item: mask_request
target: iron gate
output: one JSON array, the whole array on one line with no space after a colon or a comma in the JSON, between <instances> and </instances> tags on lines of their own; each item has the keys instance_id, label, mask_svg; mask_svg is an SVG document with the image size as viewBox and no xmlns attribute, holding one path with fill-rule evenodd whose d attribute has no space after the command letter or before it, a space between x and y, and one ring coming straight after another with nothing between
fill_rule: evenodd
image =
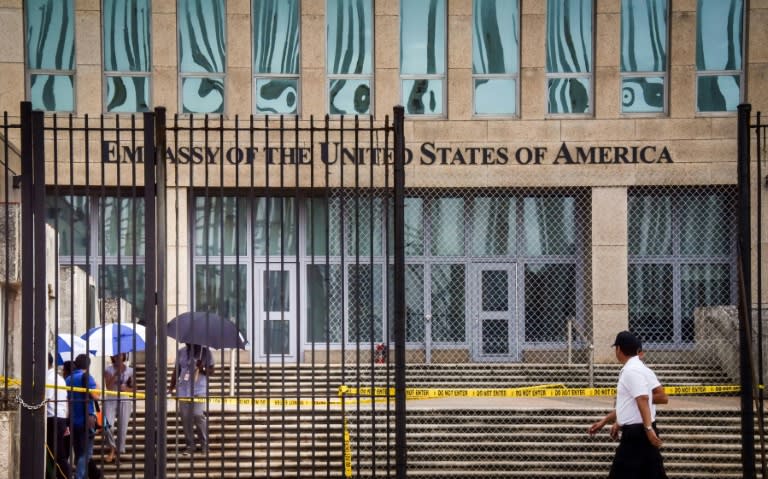
<instances>
[{"instance_id":1,"label":"iron gate","mask_svg":"<svg viewBox=\"0 0 768 479\"><path fill-rule=\"evenodd\" d=\"M760 478L768 476L768 464L766 460L764 387L765 383L766 354L764 350L765 328L764 310L763 255L764 244L763 201L768 180L765 176L764 164L768 157L766 153L766 136L768 125L764 123L759 111L753 117L750 104L741 104L738 108L738 172L739 194L739 261L740 273L739 322L741 387L742 435L743 446L742 455L744 477L757 477L755 464L759 465ZM758 443L756 462L755 439Z\"/></svg>"},{"instance_id":2,"label":"iron gate","mask_svg":"<svg viewBox=\"0 0 768 479\"><path fill-rule=\"evenodd\" d=\"M137 331L116 351L108 352L110 339L88 340L87 350L97 350L89 372L98 379L117 353L129 352L134 378L124 391L111 392L100 380L99 395L126 408L129 427L121 436L119 423L95 436L94 455L111 477L405 477L403 171L403 109L398 107L382 122L341 117L315 119L166 117L163 107L142 116L44 116L23 102L19 124L5 120L6 146L21 135L22 307L24 347L21 356L22 412L21 477L43 477L44 412L45 356L60 335L77 334L114 323ZM214 350L205 393L196 399L166 395L171 366L184 344L168 340L179 333L165 327L172 318L192 309L232 321L248 344L243 350ZM208 441L189 451L176 411L183 401L202 402L207 418ZM374 400L353 392L380 386L397 393Z\"/></svg>"}]
</instances>

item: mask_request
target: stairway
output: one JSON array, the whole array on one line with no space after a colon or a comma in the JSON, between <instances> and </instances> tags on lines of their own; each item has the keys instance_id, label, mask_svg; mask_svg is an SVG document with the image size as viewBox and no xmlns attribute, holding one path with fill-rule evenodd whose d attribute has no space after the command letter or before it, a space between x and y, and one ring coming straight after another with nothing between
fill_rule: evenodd
<instances>
[{"instance_id":1,"label":"stairway","mask_svg":"<svg viewBox=\"0 0 768 479\"><path fill-rule=\"evenodd\" d=\"M586 433L588 425L603 416L611 404L586 402L572 406L542 400L533 407L517 407L513 402L500 407L479 407L473 402L441 404L421 400L418 408L409 406L406 416L408 477L429 479L448 478L606 477L616 446L606 432L590 438ZM347 420L353 477L395 477L394 402L388 414L386 404L349 406L344 414L338 407L271 407L268 412L264 407L210 405L209 424L211 447L208 455L182 456L182 429L174 412L169 412L167 427L167 477L254 477L259 478L344 477L343 417ZM679 409L669 408L659 412L664 461L670 478L741 477L741 443L738 399L704 402L705 407ZM313 367L292 365L284 367L238 366L236 394L241 397L334 398L340 384L354 385L392 385L393 369L384 365L362 368L358 375L354 368L337 365ZM558 382L573 387L588 386L589 380L585 366L510 364L466 364L458 365L408 365L408 387L477 388L506 388ZM128 433L138 441L129 440L128 452L119 464L104 464L105 477L143 477L144 451L144 410L140 407ZM721 372L690 365L653 365L664 385L725 384L730 382ZM598 365L594 372L594 386L614 386L619 369L617 365ZM229 391L229 373L221 368L211 382L211 395ZM138 371L140 389L144 371ZM101 453L98 445L94 453L98 460Z\"/></svg>"}]
</instances>

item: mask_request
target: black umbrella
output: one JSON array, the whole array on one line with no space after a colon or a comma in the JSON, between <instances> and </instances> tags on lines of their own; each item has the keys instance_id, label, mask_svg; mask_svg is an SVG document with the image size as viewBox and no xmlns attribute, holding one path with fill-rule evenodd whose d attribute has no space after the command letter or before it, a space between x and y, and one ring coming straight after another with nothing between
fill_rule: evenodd
<instances>
[{"instance_id":1,"label":"black umbrella","mask_svg":"<svg viewBox=\"0 0 768 479\"><path fill-rule=\"evenodd\" d=\"M172 319L167 326L167 335L180 342L201 345L216 349L232 349L236 348L243 349L247 342L233 322L214 313L202 312L185 312Z\"/></svg>"}]
</instances>

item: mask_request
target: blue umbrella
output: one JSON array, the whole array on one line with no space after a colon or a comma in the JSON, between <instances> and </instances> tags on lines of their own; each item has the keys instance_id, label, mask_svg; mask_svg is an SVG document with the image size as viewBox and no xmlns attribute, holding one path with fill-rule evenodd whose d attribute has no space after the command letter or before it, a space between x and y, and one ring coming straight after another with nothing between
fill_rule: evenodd
<instances>
[{"instance_id":1,"label":"blue umbrella","mask_svg":"<svg viewBox=\"0 0 768 479\"><path fill-rule=\"evenodd\" d=\"M124 323L120 324L116 323L113 323L93 328L81 337L88 342L88 348L98 356L112 356L121 353L126 353L134 351L141 351L145 350L145 330L144 326L138 324Z\"/></svg>"},{"instance_id":2,"label":"blue umbrella","mask_svg":"<svg viewBox=\"0 0 768 479\"><path fill-rule=\"evenodd\" d=\"M62 333L57 336L56 345L56 364L61 365L66 361L74 361L78 355L88 353L86 341L76 335L69 333Z\"/></svg>"}]
</instances>

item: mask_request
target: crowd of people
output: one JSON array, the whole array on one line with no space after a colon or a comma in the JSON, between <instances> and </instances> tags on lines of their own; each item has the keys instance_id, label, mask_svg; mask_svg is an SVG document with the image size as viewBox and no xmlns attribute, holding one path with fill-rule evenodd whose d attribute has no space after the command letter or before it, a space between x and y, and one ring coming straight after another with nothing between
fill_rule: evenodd
<instances>
[{"instance_id":1,"label":"crowd of people","mask_svg":"<svg viewBox=\"0 0 768 479\"><path fill-rule=\"evenodd\" d=\"M89 374L90 358L87 354L78 355L75 360L63 362L60 374L54 363L53 356L49 353L46 383L47 419L47 438L48 477L60 479L90 479L100 476L98 467L92 460L94 441L98 430L101 429L109 448L105 461L111 462L125 452L128 424L132 410L131 398L135 390L133 370L127 363L127 354L119 354L110 357L110 365L104 370L104 398L98 397L101 390L93 376ZM73 459L70 463L70 454Z\"/></svg>"},{"instance_id":2,"label":"crowd of people","mask_svg":"<svg viewBox=\"0 0 768 479\"><path fill-rule=\"evenodd\" d=\"M111 462L125 452L127 428L133 406L129 400L135 391L134 371L127 363L125 353L109 357L111 363L104 371L104 391L109 392L103 400L103 422L98 424L99 399L97 383L89 373L90 357L84 354L78 355L74 362L64 362L60 376L49 353L46 382L47 418L47 443L52 473L48 476L63 479L90 479L94 476L91 458L97 428L102 427L109 451L104 461ZM665 390L654 373L643 362L642 342L630 331L621 331L613 343L617 360L623 365L618 381L615 408L588 428L588 434L593 435L611 423L610 437L620 441L609 474L610 478L645 478L666 479L666 475L659 449L662 444L656 422L656 405L669 402ZM208 389L207 381L214 368L213 356L208 348L197 344L187 344L178 351L168 393L176 392L178 413L182 423L185 441L184 454L207 453L209 445L204 401L197 399L206 396ZM71 473L70 449L73 453L74 477ZM67 388L58 388L59 383Z\"/></svg>"},{"instance_id":3,"label":"crowd of people","mask_svg":"<svg viewBox=\"0 0 768 479\"><path fill-rule=\"evenodd\" d=\"M126 353L110 356L110 363L104 370L103 389L89 373L90 357L85 354L78 355L74 361L65 361L59 373L52 357L49 353L46 381L47 421L47 455L50 467L48 477L60 479L89 479L99 476L98 467L92 460L94 441L97 433L100 429L109 449L103 461L112 462L125 453L128 427L133 408L132 399L135 392L134 369L128 364ZM179 412L186 442L182 454L206 453L208 449L207 421L204 402L195 399L206 395L208 390L207 379L213 371L214 365L213 355L208 348L195 344L186 344L177 354L175 368L168 390L169 394L176 392ZM99 394L103 390L106 394L102 399Z\"/></svg>"}]
</instances>

